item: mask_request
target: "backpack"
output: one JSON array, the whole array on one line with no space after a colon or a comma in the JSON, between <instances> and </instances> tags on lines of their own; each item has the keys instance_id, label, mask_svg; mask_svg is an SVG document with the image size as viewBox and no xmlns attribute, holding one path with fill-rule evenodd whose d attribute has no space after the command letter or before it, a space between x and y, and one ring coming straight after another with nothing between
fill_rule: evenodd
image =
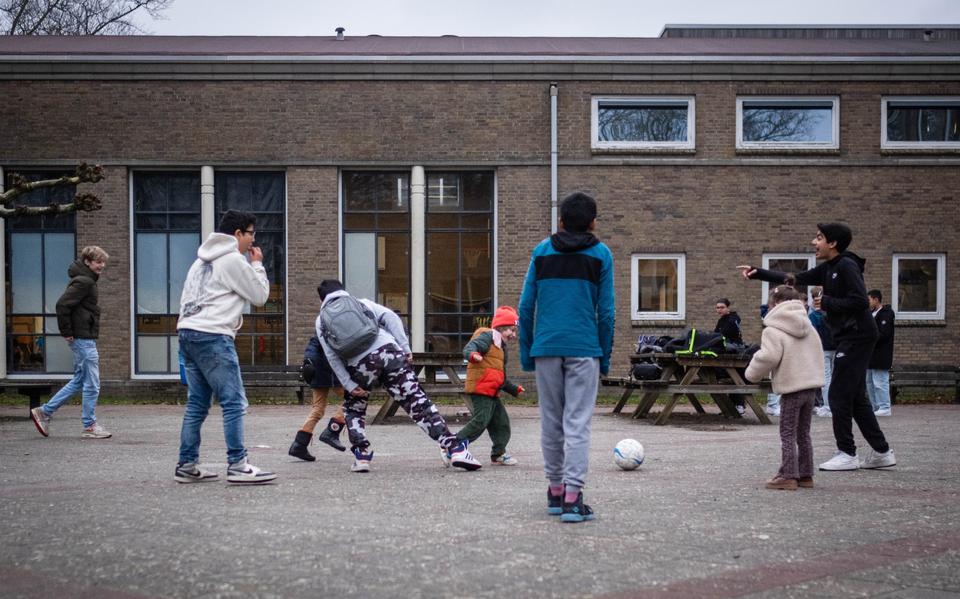
<instances>
[{"instance_id":1,"label":"backpack","mask_svg":"<svg viewBox=\"0 0 960 599\"><path fill-rule=\"evenodd\" d=\"M697 355L695 356L716 357L725 351L725 339L720 333L703 331L692 329L688 333L681 338L683 342L683 348L675 351L676 355L684 356Z\"/></svg>"},{"instance_id":2,"label":"backpack","mask_svg":"<svg viewBox=\"0 0 960 599\"><path fill-rule=\"evenodd\" d=\"M324 339L330 348L339 356L344 359L350 359L367 349L376 340L379 330L379 323L372 311L351 295L346 294L332 298L324 304L320 314L322 335Z\"/></svg>"}]
</instances>

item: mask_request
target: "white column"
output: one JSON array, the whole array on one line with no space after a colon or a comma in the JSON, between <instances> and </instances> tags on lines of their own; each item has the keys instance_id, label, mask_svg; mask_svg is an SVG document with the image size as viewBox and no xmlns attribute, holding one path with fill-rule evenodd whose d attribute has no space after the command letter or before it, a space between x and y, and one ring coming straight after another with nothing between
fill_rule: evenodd
<instances>
[{"instance_id":1,"label":"white column","mask_svg":"<svg viewBox=\"0 0 960 599\"><path fill-rule=\"evenodd\" d=\"M215 214L214 173L213 167L204 165L201 169L201 183L200 187L201 201L201 244L216 229Z\"/></svg>"},{"instance_id":2,"label":"white column","mask_svg":"<svg viewBox=\"0 0 960 599\"><path fill-rule=\"evenodd\" d=\"M6 289L5 272L5 220L0 217L0 309L0 348L0 378L6 378L7 374L6 335L6 315L7 311L6 300L6 293L2 291ZM0 167L0 192L4 191L4 173L2 167Z\"/></svg>"},{"instance_id":3,"label":"white column","mask_svg":"<svg viewBox=\"0 0 960 599\"><path fill-rule=\"evenodd\" d=\"M425 294L426 246L425 237L426 191L425 172L423 166L414 166L411 171L410 188L411 234L411 273L410 324L411 347L414 352L422 352L425 348Z\"/></svg>"}]
</instances>

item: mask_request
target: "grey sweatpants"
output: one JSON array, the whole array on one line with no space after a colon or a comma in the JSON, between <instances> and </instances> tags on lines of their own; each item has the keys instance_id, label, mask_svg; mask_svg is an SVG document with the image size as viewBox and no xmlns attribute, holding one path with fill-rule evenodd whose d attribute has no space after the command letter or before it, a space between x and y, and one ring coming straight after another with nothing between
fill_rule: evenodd
<instances>
[{"instance_id":1,"label":"grey sweatpants","mask_svg":"<svg viewBox=\"0 0 960 599\"><path fill-rule=\"evenodd\" d=\"M583 488L588 469L591 419L596 402L599 380L599 359L579 357L536 357L535 369L541 426L541 443L546 477L551 485L563 484Z\"/></svg>"}]
</instances>

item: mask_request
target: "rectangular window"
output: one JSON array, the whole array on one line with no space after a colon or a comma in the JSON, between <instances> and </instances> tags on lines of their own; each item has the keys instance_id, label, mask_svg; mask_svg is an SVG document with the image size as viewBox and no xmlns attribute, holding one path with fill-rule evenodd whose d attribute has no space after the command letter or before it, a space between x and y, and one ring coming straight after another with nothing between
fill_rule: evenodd
<instances>
[{"instance_id":1,"label":"rectangular window","mask_svg":"<svg viewBox=\"0 0 960 599\"><path fill-rule=\"evenodd\" d=\"M631 256L631 320L683 320L685 316L685 254L636 254Z\"/></svg>"},{"instance_id":2,"label":"rectangular window","mask_svg":"<svg viewBox=\"0 0 960 599\"><path fill-rule=\"evenodd\" d=\"M892 307L898 318L906 320L943 320L945 316L945 282L946 272L945 263L946 259L945 254L895 254L893 258L892 273Z\"/></svg>"},{"instance_id":3,"label":"rectangular window","mask_svg":"<svg viewBox=\"0 0 960 599\"><path fill-rule=\"evenodd\" d=\"M8 285L6 324L7 328L7 369L10 374L42 373L51 374L73 372L73 356L68 345L59 334L56 316L56 303L69 282L68 268L77 257L75 237L76 220L75 213L45 216L15 216L5 219L6 251L5 262ZM35 190L18 198L17 203L26 206L44 206L54 203L71 203L76 192L76 186L62 186ZM7 171L7 189L12 185L10 176L15 172L30 181L58 178L66 173L55 171L16 171Z\"/></svg>"},{"instance_id":4,"label":"rectangular window","mask_svg":"<svg viewBox=\"0 0 960 599\"><path fill-rule=\"evenodd\" d=\"M789 273L795 273L811 269L816 266L816 258L814 254L798 253L785 253L781 254L764 254L762 258L762 268L777 271ZM770 283L766 282L762 282L761 289L760 305L767 304L769 293L771 289ZM807 293L809 289L805 286L797 286L797 290L803 293ZM808 303L811 301L808 297Z\"/></svg>"},{"instance_id":5,"label":"rectangular window","mask_svg":"<svg viewBox=\"0 0 960 599\"><path fill-rule=\"evenodd\" d=\"M881 147L885 149L960 149L960 97L935 97L884 97L881 101L882 132Z\"/></svg>"},{"instance_id":6,"label":"rectangular window","mask_svg":"<svg viewBox=\"0 0 960 599\"><path fill-rule=\"evenodd\" d=\"M592 101L592 148L596 150L693 150L695 146L695 97L655 97L594 97Z\"/></svg>"},{"instance_id":7,"label":"rectangular window","mask_svg":"<svg viewBox=\"0 0 960 599\"><path fill-rule=\"evenodd\" d=\"M134 332L135 346L134 373L139 374L170 374L178 372L178 339L176 327L179 312L182 287L188 270L196 258L197 249L201 242L201 219L200 176L198 172L134 172L132 181L134 236L134 297L135 309Z\"/></svg>"},{"instance_id":8,"label":"rectangular window","mask_svg":"<svg viewBox=\"0 0 960 599\"><path fill-rule=\"evenodd\" d=\"M426 347L428 351L460 351L477 327L489 324L493 309L493 228L494 174L490 172L427 172L426 259Z\"/></svg>"},{"instance_id":9,"label":"rectangular window","mask_svg":"<svg viewBox=\"0 0 960 599\"><path fill-rule=\"evenodd\" d=\"M394 310L408 324L410 289L410 231L409 172L342 172L344 235L343 251L344 259L343 271L345 288L356 296L373 300Z\"/></svg>"},{"instance_id":10,"label":"rectangular window","mask_svg":"<svg viewBox=\"0 0 960 599\"><path fill-rule=\"evenodd\" d=\"M216 171L214 184L216 213L215 223L219 223L224 212L231 209L253 213L256 217L255 229L256 233L255 244L263 251L263 263L270 285L269 297L263 306L249 306L243 317L243 324L235 339L240 365L286 365L285 292L286 275L285 236L286 177L284 172L270 171Z\"/></svg>"},{"instance_id":11,"label":"rectangular window","mask_svg":"<svg viewBox=\"0 0 960 599\"><path fill-rule=\"evenodd\" d=\"M739 97L737 101L737 149L806 149L819 150L839 148L839 97Z\"/></svg>"}]
</instances>

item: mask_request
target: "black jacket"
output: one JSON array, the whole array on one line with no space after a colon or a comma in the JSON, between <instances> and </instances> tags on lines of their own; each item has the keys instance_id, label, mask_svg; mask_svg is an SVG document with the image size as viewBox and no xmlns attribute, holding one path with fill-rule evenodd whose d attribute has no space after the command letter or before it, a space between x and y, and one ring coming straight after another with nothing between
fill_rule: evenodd
<instances>
[{"instance_id":1,"label":"black jacket","mask_svg":"<svg viewBox=\"0 0 960 599\"><path fill-rule=\"evenodd\" d=\"M833 259L822 263L812 269L795 274L797 285L818 285L823 287L821 306L827 316L826 320L835 343L847 341L859 343L876 341L878 334L877 328L869 307L863 276L865 260L852 252L846 251ZM786 281L787 273L760 269L751 278L780 284Z\"/></svg>"},{"instance_id":2,"label":"black jacket","mask_svg":"<svg viewBox=\"0 0 960 599\"><path fill-rule=\"evenodd\" d=\"M332 370L318 338L315 334L310 339L304 353L304 359L308 359L313 363L314 369L314 374L311 380L306 382L310 387L319 389L340 387L341 385Z\"/></svg>"},{"instance_id":3,"label":"black jacket","mask_svg":"<svg viewBox=\"0 0 960 599\"><path fill-rule=\"evenodd\" d=\"M741 319L735 310L725 315L721 316L716 325L714 331L722 334L727 342L742 344L743 342L741 328Z\"/></svg>"},{"instance_id":4,"label":"black jacket","mask_svg":"<svg viewBox=\"0 0 960 599\"><path fill-rule=\"evenodd\" d=\"M69 266L68 273L71 279L66 289L57 302L56 309L58 327L61 335L65 337L72 337L84 339L97 339L99 334L100 309L98 305L98 296L97 281L99 276L90 269L82 260L78 259Z\"/></svg>"},{"instance_id":5,"label":"black jacket","mask_svg":"<svg viewBox=\"0 0 960 599\"><path fill-rule=\"evenodd\" d=\"M893 360L894 338L894 328L895 314L889 305L884 305L877 313L874 319L878 328L879 336L872 355L868 368L880 370L891 370Z\"/></svg>"}]
</instances>

